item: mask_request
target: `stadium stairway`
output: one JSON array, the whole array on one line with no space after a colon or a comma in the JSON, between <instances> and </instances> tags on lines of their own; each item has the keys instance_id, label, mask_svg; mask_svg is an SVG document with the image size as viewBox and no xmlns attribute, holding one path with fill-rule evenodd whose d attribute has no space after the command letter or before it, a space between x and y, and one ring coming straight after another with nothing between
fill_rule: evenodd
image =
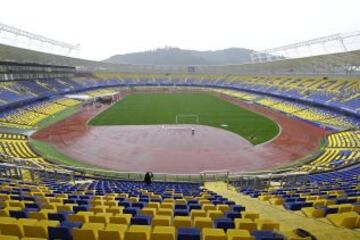
<instances>
[{"instance_id":1,"label":"stadium stairway","mask_svg":"<svg viewBox=\"0 0 360 240\"><path fill-rule=\"evenodd\" d=\"M215 192L241 205L246 206L247 210L260 213L261 217L266 219L270 219L280 223L280 232L281 232L289 236L291 235L291 230L295 228L301 228L307 230L319 240L349 240L360 239L360 231L337 227L333 225L325 219L320 220L313 218L308 218L302 215L300 211L296 212L288 211L281 206L275 206L263 201L258 200L245 195L240 194L231 186L227 187L226 183L222 182L209 182L205 184L205 188Z\"/></svg>"}]
</instances>

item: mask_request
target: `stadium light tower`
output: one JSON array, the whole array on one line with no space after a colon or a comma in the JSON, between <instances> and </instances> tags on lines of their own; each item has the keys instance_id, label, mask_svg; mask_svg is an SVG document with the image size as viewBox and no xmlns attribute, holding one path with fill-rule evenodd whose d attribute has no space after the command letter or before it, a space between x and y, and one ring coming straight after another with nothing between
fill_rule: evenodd
<instances>
[{"instance_id":1,"label":"stadium light tower","mask_svg":"<svg viewBox=\"0 0 360 240\"><path fill-rule=\"evenodd\" d=\"M11 45L17 47L26 48L39 51L46 52L54 53L67 56L72 55L77 55L80 51L80 44L75 45L55 40L36 34L25 31L2 23L0 23L0 37L1 43Z\"/></svg>"}]
</instances>

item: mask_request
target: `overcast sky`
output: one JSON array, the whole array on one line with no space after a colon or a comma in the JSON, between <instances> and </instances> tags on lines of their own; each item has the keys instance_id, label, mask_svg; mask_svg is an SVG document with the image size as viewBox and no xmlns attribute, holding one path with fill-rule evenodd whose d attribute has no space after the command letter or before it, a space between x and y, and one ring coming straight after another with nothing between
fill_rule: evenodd
<instances>
[{"instance_id":1,"label":"overcast sky","mask_svg":"<svg viewBox=\"0 0 360 240\"><path fill-rule=\"evenodd\" d=\"M0 5L1 9L0 22L25 30L58 40L81 45L81 52L79 57L96 60L102 60L112 55L153 49L168 46L199 50L214 50L232 47L241 47L259 50L337 33L345 33L360 30L360 0L354 0L101 0L61 0L56 1L46 0L1 0Z\"/></svg>"}]
</instances>

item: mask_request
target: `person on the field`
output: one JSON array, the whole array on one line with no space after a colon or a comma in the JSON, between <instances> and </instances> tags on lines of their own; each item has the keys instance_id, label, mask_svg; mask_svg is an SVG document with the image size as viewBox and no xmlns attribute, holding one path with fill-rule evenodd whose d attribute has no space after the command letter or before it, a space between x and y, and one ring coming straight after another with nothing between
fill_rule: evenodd
<instances>
[{"instance_id":1,"label":"person on the field","mask_svg":"<svg viewBox=\"0 0 360 240\"><path fill-rule=\"evenodd\" d=\"M144 182L148 185L150 185L152 181L152 179L154 176L152 172L146 172L144 179Z\"/></svg>"},{"instance_id":2,"label":"person on the field","mask_svg":"<svg viewBox=\"0 0 360 240\"><path fill-rule=\"evenodd\" d=\"M195 135L195 129L193 128L191 128L191 131L192 135Z\"/></svg>"}]
</instances>

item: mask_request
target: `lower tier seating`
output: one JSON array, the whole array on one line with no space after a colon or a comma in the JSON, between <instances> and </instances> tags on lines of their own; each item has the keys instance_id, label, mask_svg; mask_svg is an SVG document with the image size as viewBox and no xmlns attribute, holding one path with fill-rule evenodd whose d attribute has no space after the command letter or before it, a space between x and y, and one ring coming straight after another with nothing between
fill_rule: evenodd
<instances>
[{"instance_id":1,"label":"lower tier seating","mask_svg":"<svg viewBox=\"0 0 360 240\"><path fill-rule=\"evenodd\" d=\"M59 169L59 167L47 161L39 155L32 150L29 144L26 136L21 134L7 133L0 133L0 153L2 161L13 162L13 161L20 162L22 165L44 169Z\"/></svg>"},{"instance_id":2,"label":"lower tier seating","mask_svg":"<svg viewBox=\"0 0 360 240\"><path fill-rule=\"evenodd\" d=\"M301 182L290 181L282 186L273 186L263 189L250 188L244 187L238 189L242 193L250 196L253 198L257 198L261 201L266 201L273 205L281 205L286 209L292 211L299 211L307 217L318 218L323 218L336 226L353 229L360 228L360 177L360 164L341 170L325 173L314 174L304 177ZM236 186L238 182L232 183Z\"/></svg>"},{"instance_id":3,"label":"lower tier seating","mask_svg":"<svg viewBox=\"0 0 360 240\"><path fill-rule=\"evenodd\" d=\"M57 182L53 180L36 184L6 179L0 179L0 239L64 239L82 240L86 239L99 240L116 239L135 240L176 240L201 239L205 240L218 239L230 240L243 239L253 240L258 239L285 239L285 237L279 230L281 224L270 219L263 219L260 213L247 211L245 206L238 205L216 193L205 189L194 183L163 183L153 182L150 186L138 182L124 181L94 180L82 180L74 184ZM295 234L290 239L304 239Z\"/></svg>"}]
</instances>

